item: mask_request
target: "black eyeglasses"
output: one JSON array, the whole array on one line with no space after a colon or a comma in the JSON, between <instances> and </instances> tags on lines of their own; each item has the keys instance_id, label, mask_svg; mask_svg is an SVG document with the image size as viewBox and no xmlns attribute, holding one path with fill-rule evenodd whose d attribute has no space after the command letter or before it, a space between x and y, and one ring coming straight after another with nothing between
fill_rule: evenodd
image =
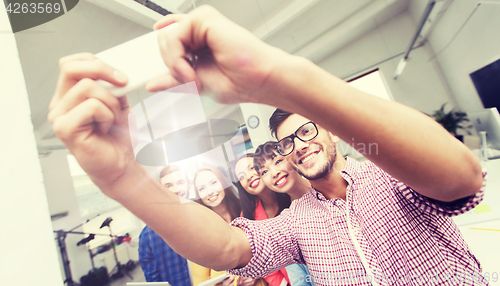
<instances>
[{"instance_id":1,"label":"black eyeglasses","mask_svg":"<svg viewBox=\"0 0 500 286\"><path fill-rule=\"evenodd\" d=\"M275 144L275 148L280 155L286 156L293 152L295 146L294 139L297 138L303 142L307 142L313 140L318 134L318 130L316 124L310 121L306 123L301 126L292 134L282 139Z\"/></svg>"}]
</instances>

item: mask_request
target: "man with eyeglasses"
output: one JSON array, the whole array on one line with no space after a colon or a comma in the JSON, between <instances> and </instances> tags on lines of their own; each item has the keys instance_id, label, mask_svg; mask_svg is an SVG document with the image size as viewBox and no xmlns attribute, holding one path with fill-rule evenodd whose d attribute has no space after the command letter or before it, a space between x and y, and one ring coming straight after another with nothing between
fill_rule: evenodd
<instances>
[{"instance_id":1,"label":"man with eyeglasses","mask_svg":"<svg viewBox=\"0 0 500 286\"><path fill-rule=\"evenodd\" d=\"M470 209L480 202L484 189L484 178L479 161L466 147L430 118L420 112L401 104L382 100L354 89L306 59L290 55L261 41L249 32L233 23L211 7L202 6L185 15L173 14L166 16L154 26L158 29L177 21L177 28L167 30L159 36L160 46L170 73L149 81L146 88L153 92L194 81L202 93L206 92L222 103L256 102L295 112L290 115L282 115L276 130L277 139L291 138L278 146L300 172L312 179L314 188L276 218L255 222L237 218L231 227L209 209L193 204L181 204L178 195L163 192L162 188L135 159L128 131L128 114L130 107L125 97L117 98L93 81L99 79L121 87L127 83L127 77L89 54L71 55L60 60L61 73L50 107L49 118L54 130L98 187L108 196L118 201L153 228L177 253L198 264L217 270L229 269L235 275L261 277L293 263L306 263L317 285L486 285L487 281L480 275L481 268L449 217ZM338 138L365 144L378 143L378 153L365 155L371 162L361 164L341 157L335 147ZM188 59L188 54L196 54L197 64Z\"/></svg>"},{"instance_id":2,"label":"man with eyeglasses","mask_svg":"<svg viewBox=\"0 0 500 286\"><path fill-rule=\"evenodd\" d=\"M296 171L311 182L313 188L300 199L293 202L289 210L284 211L280 217L263 225L241 219L232 223L246 230L252 247L260 250L259 256L266 259L255 258L244 268L233 271L241 275L252 273L257 276L267 265L287 261L297 261L308 265L315 282L321 284L363 285L371 281L373 285L427 283L436 285L482 283L479 266L450 217L470 210L481 201L481 194L477 193L451 202L441 201L422 195L369 161L361 163L349 158L344 158L336 148L339 138L319 125L300 115L277 109L269 120L270 132L279 140L275 145L276 151L287 159ZM275 239L290 243L285 250L274 241ZM268 257L280 257L271 263ZM373 157L379 154L365 154Z\"/></svg>"}]
</instances>

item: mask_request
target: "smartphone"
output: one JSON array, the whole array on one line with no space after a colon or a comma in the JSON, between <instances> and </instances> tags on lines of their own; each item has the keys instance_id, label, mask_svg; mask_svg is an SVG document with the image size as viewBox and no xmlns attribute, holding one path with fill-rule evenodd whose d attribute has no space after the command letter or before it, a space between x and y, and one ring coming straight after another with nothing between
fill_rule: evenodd
<instances>
[{"instance_id":1,"label":"smartphone","mask_svg":"<svg viewBox=\"0 0 500 286\"><path fill-rule=\"evenodd\" d=\"M109 49L96 54L96 57L116 69L124 73L128 76L129 81L126 86L119 87L102 80L97 80L96 82L110 91L114 95L118 97L123 96L130 92L138 89L144 87L148 81L160 75L170 72L165 64L161 55L158 39L158 35L162 30L174 28L178 24L174 23L162 29L151 32L131 40Z\"/></svg>"}]
</instances>

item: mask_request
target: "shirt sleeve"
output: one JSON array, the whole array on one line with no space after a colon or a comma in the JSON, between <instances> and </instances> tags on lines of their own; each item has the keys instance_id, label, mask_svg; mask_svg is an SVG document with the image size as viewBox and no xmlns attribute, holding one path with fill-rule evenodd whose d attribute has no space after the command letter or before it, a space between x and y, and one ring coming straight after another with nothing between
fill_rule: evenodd
<instances>
[{"instance_id":1,"label":"shirt sleeve","mask_svg":"<svg viewBox=\"0 0 500 286\"><path fill-rule=\"evenodd\" d=\"M159 270L157 268L156 261L153 250L151 246L151 232L146 226L141 233L139 239L139 245L138 249L139 255L139 263L144 273L145 278L147 282L157 282L161 281L160 276Z\"/></svg>"},{"instance_id":2,"label":"shirt sleeve","mask_svg":"<svg viewBox=\"0 0 500 286\"><path fill-rule=\"evenodd\" d=\"M241 228L245 233L251 247L252 253L252 257L249 263L243 268L229 270L228 272L234 275L256 278L266 276L297 261L302 261L297 241L293 233L293 218L290 209L285 209L280 215L274 218L260 221L252 221L245 218L238 218L233 221L231 225Z\"/></svg>"},{"instance_id":3,"label":"shirt sleeve","mask_svg":"<svg viewBox=\"0 0 500 286\"><path fill-rule=\"evenodd\" d=\"M481 202L483 198L486 185L486 178L487 172L483 169L482 175L483 177L483 183L481 188L474 195L459 199L452 202L445 202L433 199L420 194L404 183L388 175L395 187L395 191L401 193L405 199L409 201L416 206L423 212L444 216L456 216L462 214L471 210Z\"/></svg>"}]
</instances>

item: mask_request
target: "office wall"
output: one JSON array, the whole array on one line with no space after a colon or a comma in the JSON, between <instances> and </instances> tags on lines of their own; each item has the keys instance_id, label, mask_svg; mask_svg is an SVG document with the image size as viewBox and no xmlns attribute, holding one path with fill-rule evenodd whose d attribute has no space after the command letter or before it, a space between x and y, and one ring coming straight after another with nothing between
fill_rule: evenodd
<instances>
[{"instance_id":1,"label":"office wall","mask_svg":"<svg viewBox=\"0 0 500 286\"><path fill-rule=\"evenodd\" d=\"M2 135L0 142L1 157L0 164L0 285L42 285L64 285L59 267L48 208L37 151L26 88L14 38L6 11L0 10L0 63L0 128Z\"/></svg>"},{"instance_id":2,"label":"office wall","mask_svg":"<svg viewBox=\"0 0 500 286\"><path fill-rule=\"evenodd\" d=\"M243 116L245 124L247 124L247 129L252 142L253 148L247 151L252 152L256 149L255 148L264 143L268 141L274 140L274 138L272 137L268 127L269 125L269 119L271 115L275 108L267 105L262 104L246 103L241 103L240 106ZM259 119L259 126L254 129L248 127L248 118L253 115L257 116Z\"/></svg>"},{"instance_id":3,"label":"office wall","mask_svg":"<svg viewBox=\"0 0 500 286\"><path fill-rule=\"evenodd\" d=\"M406 50L415 31L415 22L407 11L402 13L385 23L377 23L376 28L360 37L337 52L331 55L319 64L322 68L339 77L347 80L368 71L379 68L394 99L399 102L430 114L445 102L455 105L455 101L437 64L433 61L428 61L432 56L432 52L427 45L414 49L411 53L407 64L402 74L395 80L393 76L399 61L403 57L402 53Z\"/></svg>"},{"instance_id":4,"label":"office wall","mask_svg":"<svg viewBox=\"0 0 500 286\"><path fill-rule=\"evenodd\" d=\"M439 21L429 37L429 44L433 51L437 55L433 61L439 65L460 108L467 111L481 109L483 106L469 75L472 72L500 58L500 13L500 1L452 1L447 10ZM414 18L421 12L423 1L413 1L410 11Z\"/></svg>"}]
</instances>

